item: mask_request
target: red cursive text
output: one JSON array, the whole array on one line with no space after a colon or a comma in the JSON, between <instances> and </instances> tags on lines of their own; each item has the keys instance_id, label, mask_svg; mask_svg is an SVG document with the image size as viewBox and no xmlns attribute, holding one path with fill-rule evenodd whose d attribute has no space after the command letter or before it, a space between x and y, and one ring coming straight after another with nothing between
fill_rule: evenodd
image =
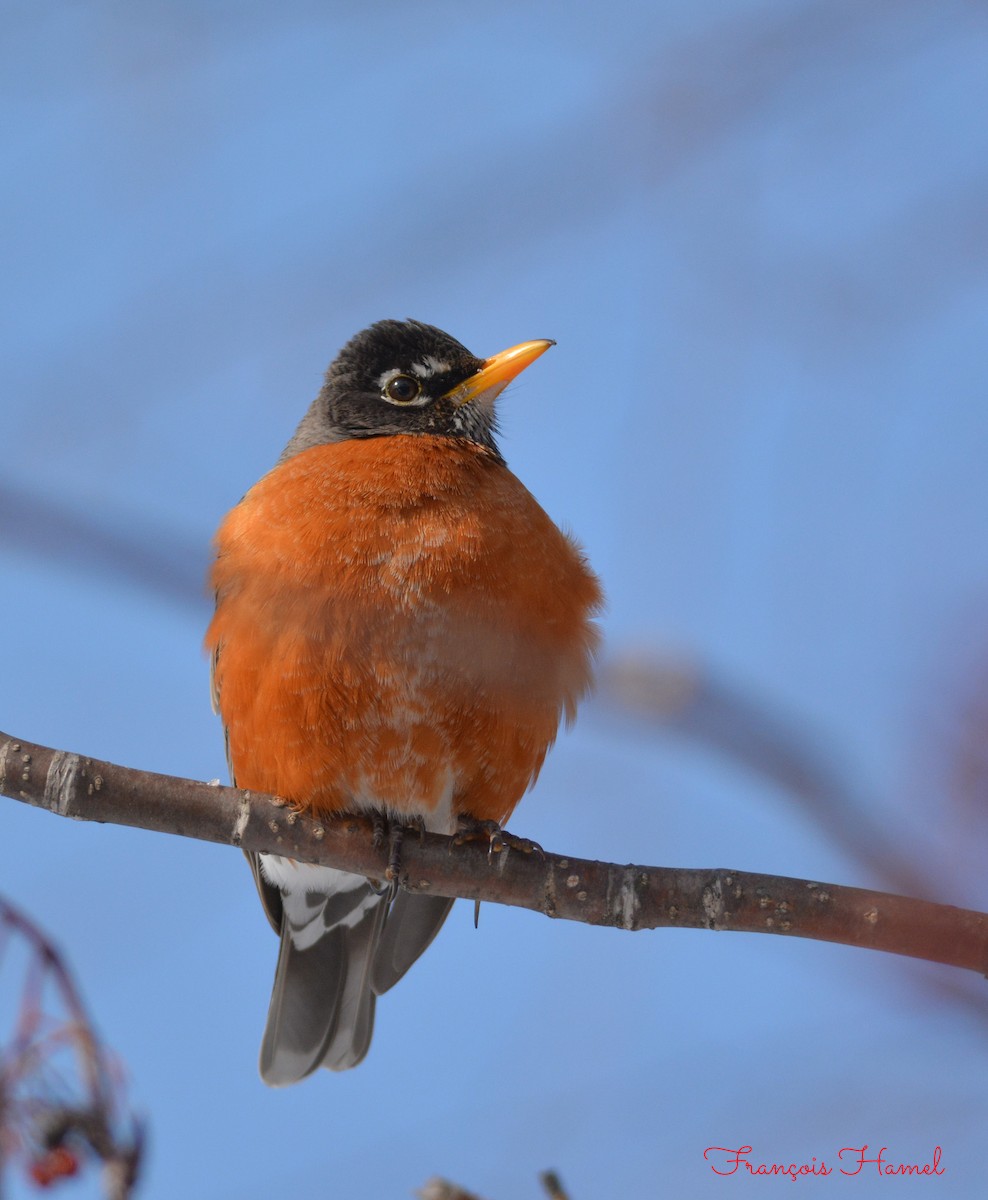
<instances>
[{"instance_id":1,"label":"red cursive text","mask_svg":"<svg viewBox=\"0 0 988 1200\"><path fill-rule=\"evenodd\" d=\"M733 1175L739 1170L754 1176L787 1176L793 1180L801 1176L829 1176L833 1171L822 1162L818 1163L814 1155L810 1163L795 1164L763 1163L752 1163L747 1157L752 1154L752 1146L743 1146L737 1149L730 1149L722 1147L707 1147L703 1153L704 1159L709 1163L714 1173L723 1176ZM723 1169L719 1169L711 1159L722 1162Z\"/></svg>"},{"instance_id":2,"label":"red cursive text","mask_svg":"<svg viewBox=\"0 0 988 1200\"><path fill-rule=\"evenodd\" d=\"M809 1163L768 1163L750 1161L753 1149L749 1144L736 1149L711 1145L703 1151L704 1159L718 1176L730 1176L739 1172L754 1176L786 1176L793 1180L811 1176L823 1177L832 1175L834 1170L814 1156ZM942 1147L936 1146L930 1161L924 1164L892 1163L885 1158L887 1147L883 1146L875 1155L869 1155L868 1143L859 1148L845 1147L837 1152L839 1163L848 1163L848 1167L839 1166L840 1173L849 1176L859 1175L867 1168L872 1168L883 1178L899 1176L939 1176L945 1173L946 1168L941 1165Z\"/></svg>"},{"instance_id":3,"label":"red cursive text","mask_svg":"<svg viewBox=\"0 0 988 1200\"><path fill-rule=\"evenodd\" d=\"M844 1161L847 1154L849 1161L855 1161L853 1169L840 1168L842 1174L850 1176L857 1175L867 1166L874 1166L880 1176L921 1176L942 1175L946 1169L940 1166L942 1151L940 1145L936 1146L931 1161L923 1165L886 1162L884 1157L887 1147L883 1146L875 1157L866 1157L869 1145L865 1144L860 1148L844 1147L838 1153L839 1160Z\"/></svg>"}]
</instances>

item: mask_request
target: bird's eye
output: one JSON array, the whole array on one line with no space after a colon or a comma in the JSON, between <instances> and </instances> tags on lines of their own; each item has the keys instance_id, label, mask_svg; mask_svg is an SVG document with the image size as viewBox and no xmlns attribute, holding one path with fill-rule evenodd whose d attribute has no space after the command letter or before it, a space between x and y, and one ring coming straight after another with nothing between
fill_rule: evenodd
<instances>
[{"instance_id":1,"label":"bird's eye","mask_svg":"<svg viewBox=\"0 0 988 1200\"><path fill-rule=\"evenodd\" d=\"M413 401L419 396L421 388L418 380L406 375L397 375L386 383L384 394L387 399L393 402L404 404Z\"/></svg>"}]
</instances>

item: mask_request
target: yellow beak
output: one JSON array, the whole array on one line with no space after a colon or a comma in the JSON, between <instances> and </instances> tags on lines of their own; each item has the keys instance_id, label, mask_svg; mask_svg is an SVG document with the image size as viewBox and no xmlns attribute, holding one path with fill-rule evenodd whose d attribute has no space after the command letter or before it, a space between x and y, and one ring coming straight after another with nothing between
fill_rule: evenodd
<instances>
[{"instance_id":1,"label":"yellow beak","mask_svg":"<svg viewBox=\"0 0 988 1200\"><path fill-rule=\"evenodd\" d=\"M443 398L450 400L456 407L479 400L489 406L511 381L555 343L551 340L536 340L522 343L505 350L486 360L481 369L448 392Z\"/></svg>"}]
</instances>

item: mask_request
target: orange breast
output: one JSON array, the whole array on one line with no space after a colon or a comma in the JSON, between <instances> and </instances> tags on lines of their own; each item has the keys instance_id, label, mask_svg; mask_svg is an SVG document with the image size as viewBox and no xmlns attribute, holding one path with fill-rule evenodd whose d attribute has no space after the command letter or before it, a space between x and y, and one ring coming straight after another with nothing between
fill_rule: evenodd
<instances>
[{"instance_id":1,"label":"orange breast","mask_svg":"<svg viewBox=\"0 0 988 1200\"><path fill-rule=\"evenodd\" d=\"M596 631L589 619L602 603L599 585L576 546L558 530L519 480L480 447L446 438L392 436L312 447L267 474L227 516L218 532L212 580L218 603L205 643L215 654L219 709L228 732L231 769L239 786L278 794L318 813L373 806L399 814L464 813L503 822L537 774L563 715L569 719L589 685Z\"/></svg>"}]
</instances>

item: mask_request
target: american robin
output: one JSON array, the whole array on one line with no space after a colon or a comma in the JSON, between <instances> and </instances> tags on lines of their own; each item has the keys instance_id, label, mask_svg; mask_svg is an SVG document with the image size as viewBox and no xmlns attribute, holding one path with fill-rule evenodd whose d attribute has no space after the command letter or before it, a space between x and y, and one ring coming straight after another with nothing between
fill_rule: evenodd
<instances>
[{"instance_id":1,"label":"american robin","mask_svg":"<svg viewBox=\"0 0 988 1200\"><path fill-rule=\"evenodd\" d=\"M445 332L424 323L386 320L353 337L329 368L323 386L276 464L225 518L218 532L212 578L217 607L205 639L212 656L214 701L225 727L231 776L239 787L277 794L312 815L359 811L449 835L463 821L503 823L535 779L563 717L571 721L590 683L601 589L577 545L557 527L507 466L496 444L494 401L512 379L554 343L532 340L482 361ZM388 891L360 876L262 853L248 856L264 908L281 941L260 1061L261 1076L271 1086L296 1082L322 1065L339 1071L361 1062L371 1039L376 997L391 988L432 941L453 901Z\"/></svg>"}]
</instances>

